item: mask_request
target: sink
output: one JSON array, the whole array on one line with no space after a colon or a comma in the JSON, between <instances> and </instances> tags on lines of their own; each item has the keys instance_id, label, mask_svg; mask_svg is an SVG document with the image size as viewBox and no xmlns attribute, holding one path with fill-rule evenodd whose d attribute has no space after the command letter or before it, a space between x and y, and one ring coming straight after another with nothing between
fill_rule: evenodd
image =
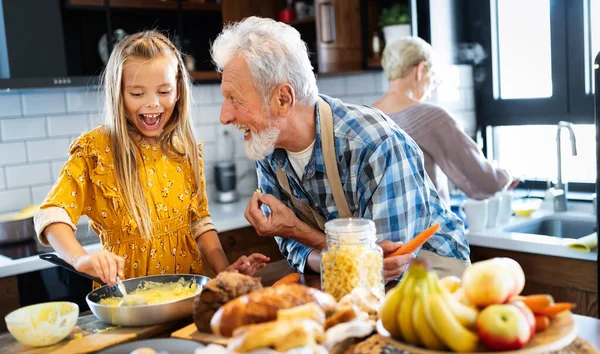
<instances>
[{"instance_id":1,"label":"sink","mask_svg":"<svg viewBox=\"0 0 600 354\"><path fill-rule=\"evenodd\" d=\"M590 234L596 232L597 228L595 217L585 217L563 216L551 215L532 220L505 228L504 231L528 234L532 234L550 236L561 238L568 238L577 239Z\"/></svg>"}]
</instances>

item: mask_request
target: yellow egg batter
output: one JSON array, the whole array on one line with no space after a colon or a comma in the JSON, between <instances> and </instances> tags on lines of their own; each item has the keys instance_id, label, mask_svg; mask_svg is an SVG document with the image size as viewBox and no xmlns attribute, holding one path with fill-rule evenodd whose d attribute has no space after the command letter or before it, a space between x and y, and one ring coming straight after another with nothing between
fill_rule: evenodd
<instances>
[{"instance_id":1,"label":"yellow egg batter","mask_svg":"<svg viewBox=\"0 0 600 354\"><path fill-rule=\"evenodd\" d=\"M201 291L202 287L197 285L196 281L185 281L184 278L180 278L177 282L167 283L150 282L148 281L139 285L137 289L128 293L128 295L136 295L144 297L148 305L153 305L186 298L194 296ZM118 307L122 299L121 297L109 297L100 300L99 304Z\"/></svg>"}]
</instances>

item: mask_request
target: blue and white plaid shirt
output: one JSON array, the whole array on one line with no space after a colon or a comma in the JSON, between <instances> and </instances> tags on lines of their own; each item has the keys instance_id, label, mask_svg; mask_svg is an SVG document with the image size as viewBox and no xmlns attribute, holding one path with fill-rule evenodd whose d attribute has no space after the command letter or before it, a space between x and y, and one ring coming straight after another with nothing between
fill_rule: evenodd
<instances>
[{"instance_id":1,"label":"blue and white plaid shirt","mask_svg":"<svg viewBox=\"0 0 600 354\"><path fill-rule=\"evenodd\" d=\"M464 232L463 222L442 203L430 179L424 169L423 154L415 142L381 111L368 106L345 104L340 100L320 95L332 108L335 137L335 146L341 182L352 216L374 220L376 227L378 240L408 241L433 224L440 223L439 231L422 248L438 254L463 260L469 259L470 250ZM337 218L338 214L325 170L320 134L320 117L316 113L316 138L312 155L305 169L302 181L297 177L283 149L277 149L263 160L256 163L259 187L263 193L271 194L293 210L293 204L284 194L277 181L276 166L280 166L289 178L291 191L297 197L329 220ZM311 248L291 239L276 237L280 250L291 266L303 272Z\"/></svg>"}]
</instances>

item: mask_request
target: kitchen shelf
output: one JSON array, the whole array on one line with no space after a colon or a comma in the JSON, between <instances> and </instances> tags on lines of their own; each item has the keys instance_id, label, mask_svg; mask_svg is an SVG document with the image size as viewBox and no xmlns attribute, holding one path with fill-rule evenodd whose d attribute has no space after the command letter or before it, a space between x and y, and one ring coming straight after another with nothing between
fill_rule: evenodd
<instances>
[{"instance_id":1,"label":"kitchen shelf","mask_svg":"<svg viewBox=\"0 0 600 354\"><path fill-rule=\"evenodd\" d=\"M381 69L382 67L381 60L381 56L377 56L379 57L371 57L367 58L367 68L370 69Z\"/></svg>"},{"instance_id":2,"label":"kitchen shelf","mask_svg":"<svg viewBox=\"0 0 600 354\"><path fill-rule=\"evenodd\" d=\"M110 8L137 8L141 9L178 10L178 4L177 0L110 0ZM221 4L213 3L205 3L197 1L193 1L187 0L182 3L182 9L190 11L221 11ZM104 0L69 0L68 4L72 6L79 6L103 8L104 6Z\"/></svg>"},{"instance_id":3,"label":"kitchen shelf","mask_svg":"<svg viewBox=\"0 0 600 354\"><path fill-rule=\"evenodd\" d=\"M220 81L220 73L219 73L215 71L196 71L192 72L189 72L191 78L195 81Z\"/></svg>"}]
</instances>

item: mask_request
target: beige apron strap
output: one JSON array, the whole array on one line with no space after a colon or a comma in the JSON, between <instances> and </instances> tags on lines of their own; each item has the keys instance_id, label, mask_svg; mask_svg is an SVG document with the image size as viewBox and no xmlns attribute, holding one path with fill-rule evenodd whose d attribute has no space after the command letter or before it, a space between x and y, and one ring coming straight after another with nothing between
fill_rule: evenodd
<instances>
[{"instance_id":1,"label":"beige apron strap","mask_svg":"<svg viewBox=\"0 0 600 354\"><path fill-rule=\"evenodd\" d=\"M292 195L290 185L287 176L283 170L278 166L276 168L276 174L279 185L281 186L284 192L285 194L286 192L287 197L291 199Z\"/></svg>"},{"instance_id":2,"label":"beige apron strap","mask_svg":"<svg viewBox=\"0 0 600 354\"><path fill-rule=\"evenodd\" d=\"M466 268L470 266L471 263L470 260L464 261L456 259L452 257L447 257L439 255L433 252L421 249L419 253L417 258L422 259L428 260L430 264L432 270L436 272L440 279L451 274L460 278Z\"/></svg>"},{"instance_id":3,"label":"beige apron strap","mask_svg":"<svg viewBox=\"0 0 600 354\"><path fill-rule=\"evenodd\" d=\"M294 207L296 212L302 221L303 221L313 228L316 229L324 230L325 219L313 209L305 203L292 195L290 185L287 176L283 170L279 167L278 165L276 169L277 179L279 184L283 190L284 194L290 199Z\"/></svg>"},{"instance_id":4,"label":"beige apron strap","mask_svg":"<svg viewBox=\"0 0 600 354\"><path fill-rule=\"evenodd\" d=\"M320 118L321 138L325 167L327 176L332 192L336 207L338 211L339 217L352 217L342 186L338 169L338 165L335 150L332 111L330 106L323 99L319 98L318 102Z\"/></svg>"}]
</instances>

